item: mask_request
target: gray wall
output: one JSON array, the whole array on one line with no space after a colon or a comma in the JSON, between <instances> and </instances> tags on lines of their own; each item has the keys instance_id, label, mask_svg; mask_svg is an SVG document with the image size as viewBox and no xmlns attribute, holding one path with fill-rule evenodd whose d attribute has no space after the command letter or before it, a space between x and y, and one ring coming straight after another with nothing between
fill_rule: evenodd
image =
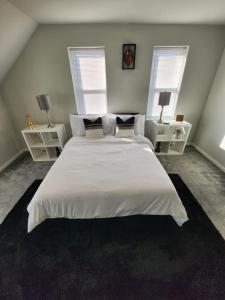
<instances>
[{"instance_id":1,"label":"gray wall","mask_svg":"<svg viewBox=\"0 0 225 300\"><path fill-rule=\"evenodd\" d=\"M0 83L1 83L10 69L13 65L25 46L38 24L32 19L6 0L0 0ZM18 136L18 131L14 127L12 119L8 110L7 105L0 94L0 169L8 161L14 156L18 154L19 150L23 149L23 144L19 141Z\"/></svg>"},{"instance_id":2,"label":"gray wall","mask_svg":"<svg viewBox=\"0 0 225 300\"><path fill-rule=\"evenodd\" d=\"M12 66L30 38L37 26L36 22L24 13L6 0L0 0L0 42L1 46L0 55L0 83L4 77Z\"/></svg>"},{"instance_id":3,"label":"gray wall","mask_svg":"<svg viewBox=\"0 0 225 300\"><path fill-rule=\"evenodd\" d=\"M193 124L191 139L195 132L198 122L221 56L223 51L225 40L224 41L225 31L223 26L148 25L97 25L90 24L88 25L43 25L39 26L22 54L4 81L2 86L4 99L7 103L15 121L18 131L25 126L25 116L28 112L33 116L33 120L38 123L46 122L45 117L39 110L34 96L40 93L47 93L51 96L54 107L53 111L56 121L68 124L68 114L76 111L73 89L66 46L105 46L106 50L108 98L108 112L138 112L146 112L153 46L166 45L189 45L190 49L176 113L183 113L186 120ZM121 48L123 43L137 43L136 69L132 71L121 71Z\"/></svg>"},{"instance_id":4,"label":"gray wall","mask_svg":"<svg viewBox=\"0 0 225 300\"><path fill-rule=\"evenodd\" d=\"M225 49L224 51L215 78L210 91L208 99L206 104L194 142L198 146L218 162L225 168L225 150L219 147L223 138L225 137Z\"/></svg>"},{"instance_id":5,"label":"gray wall","mask_svg":"<svg viewBox=\"0 0 225 300\"><path fill-rule=\"evenodd\" d=\"M18 141L18 137L17 136L13 125L12 120L4 102L0 94L0 167L13 157L15 155L19 152L19 148L20 148Z\"/></svg>"}]
</instances>

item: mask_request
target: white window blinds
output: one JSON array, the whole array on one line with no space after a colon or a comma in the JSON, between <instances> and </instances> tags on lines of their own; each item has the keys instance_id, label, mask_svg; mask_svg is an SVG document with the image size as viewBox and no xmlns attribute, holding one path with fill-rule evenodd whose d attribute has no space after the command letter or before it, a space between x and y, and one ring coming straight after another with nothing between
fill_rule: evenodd
<instances>
[{"instance_id":1,"label":"white window blinds","mask_svg":"<svg viewBox=\"0 0 225 300\"><path fill-rule=\"evenodd\" d=\"M107 101L106 78L105 55L104 48L68 48L71 71L76 101L77 106L78 114L99 114L107 112Z\"/></svg>"},{"instance_id":2,"label":"white window blinds","mask_svg":"<svg viewBox=\"0 0 225 300\"><path fill-rule=\"evenodd\" d=\"M178 98L181 84L185 67L188 50L188 47L154 47L150 82L148 100L147 115L152 117L156 117L160 115L161 108L158 104L159 94L160 92L165 91L171 92L170 105L164 107L164 111L163 115L170 118L174 117L174 115Z\"/></svg>"}]
</instances>

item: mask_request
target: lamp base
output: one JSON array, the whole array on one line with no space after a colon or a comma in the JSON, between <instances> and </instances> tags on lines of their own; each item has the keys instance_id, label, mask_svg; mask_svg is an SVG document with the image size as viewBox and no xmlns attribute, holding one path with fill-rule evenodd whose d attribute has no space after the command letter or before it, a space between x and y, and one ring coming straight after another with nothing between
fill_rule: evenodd
<instances>
[{"instance_id":1,"label":"lamp base","mask_svg":"<svg viewBox=\"0 0 225 300\"><path fill-rule=\"evenodd\" d=\"M55 124L51 121L50 120L47 126L49 128L54 128L55 126Z\"/></svg>"},{"instance_id":2,"label":"lamp base","mask_svg":"<svg viewBox=\"0 0 225 300\"><path fill-rule=\"evenodd\" d=\"M163 124L163 122L161 118L156 122L159 124Z\"/></svg>"},{"instance_id":3,"label":"lamp base","mask_svg":"<svg viewBox=\"0 0 225 300\"><path fill-rule=\"evenodd\" d=\"M55 126L54 122L52 121L51 120L49 114L49 113L50 112L46 111L48 123L47 128L54 128Z\"/></svg>"},{"instance_id":4,"label":"lamp base","mask_svg":"<svg viewBox=\"0 0 225 300\"><path fill-rule=\"evenodd\" d=\"M158 121L157 122L157 123L162 124L163 123L162 118L163 110L164 106L160 106L162 107L161 110L160 117Z\"/></svg>"}]
</instances>

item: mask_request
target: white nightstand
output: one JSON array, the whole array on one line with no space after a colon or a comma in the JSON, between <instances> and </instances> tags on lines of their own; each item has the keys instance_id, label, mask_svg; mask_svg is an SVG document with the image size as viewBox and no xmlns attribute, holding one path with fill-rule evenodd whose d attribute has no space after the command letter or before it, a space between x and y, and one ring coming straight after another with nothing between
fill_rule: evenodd
<instances>
[{"instance_id":1,"label":"white nightstand","mask_svg":"<svg viewBox=\"0 0 225 300\"><path fill-rule=\"evenodd\" d=\"M150 123L150 139L154 147L154 148L156 155L179 155L183 154L188 138L191 128L192 125L189 123L184 121L182 122L170 121L169 124L160 124L156 122L158 121L149 121ZM177 129L178 129L181 128L185 131L177 137L176 133Z\"/></svg>"},{"instance_id":2,"label":"white nightstand","mask_svg":"<svg viewBox=\"0 0 225 300\"><path fill-rule=\"evenodd\" d=\"M52 161L56 160L64 146L67 140L65 128L64 124L56 124L54 128L48 128L47 125L35 125L34 129L25 128L25 129L21 131L27 146L29 150L34 161Z\"/></svg>"}]
</instances>

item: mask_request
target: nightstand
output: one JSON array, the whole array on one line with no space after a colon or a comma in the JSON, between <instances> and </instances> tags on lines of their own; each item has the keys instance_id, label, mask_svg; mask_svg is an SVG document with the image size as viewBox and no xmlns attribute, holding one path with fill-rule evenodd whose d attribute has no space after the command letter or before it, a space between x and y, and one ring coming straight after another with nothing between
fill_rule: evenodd
<instances>
[{"instance_id":1,"label":"nightstand","mask_svg":"<svg viewBox=\"0 0 225 300\"><path fill-rule=\"evenodd\" d=\"M154 147L155 153L157 155L179 155L183 154L188 138L192 125L189 123L184 121L182 122L171 121L165 124L165 123L160 124L155 121L150 121L150 139Z\"/></svg>"},{"instance_id":2,"label":"nightstand","mask_svg":"<svg viewBox=\"0 0 225 300\"><path fill-rule=\"evenodd\" d=\"M53 161L57 159L61 152L67 140L65 128L64 124L56 124L54 128L48 128L46 124L44 125L35 125L34 129L25 128L25 129L21 131L27 146L34 161Z\"/></svg>"}]
</instances>

